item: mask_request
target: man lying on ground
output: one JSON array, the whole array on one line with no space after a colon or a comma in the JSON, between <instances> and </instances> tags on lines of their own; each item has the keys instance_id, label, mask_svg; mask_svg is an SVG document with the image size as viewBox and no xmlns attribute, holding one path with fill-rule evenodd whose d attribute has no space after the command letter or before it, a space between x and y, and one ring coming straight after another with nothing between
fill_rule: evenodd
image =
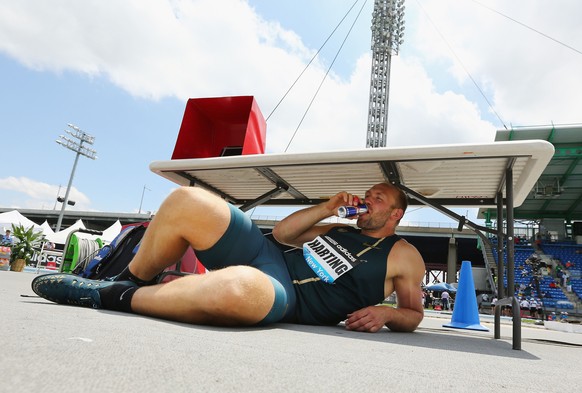
<instances>
[{"instance_id":1,"label":"man lying on ground","mask_svg":"<svg viewBox=\"0 0 582 393\"><path fill-rule=\"evenodd\" d=\"M424 263L417 249L394 233L407 207L406 195L398 188L388 183L379 183L368 190L363 201L348 192L340 192L323 203L295 212L277 224L273 231L274 238L281 243L299 248L285 253L273 242L266 238L246 214L213 194L199 188L185 187L176 190L165 200L146 231L138 252L125 270L113 281L96 281L65 274L51 274L39 276L32 281L34 293L53 302L134 313L188 323L227 326L264 325L277 322L319 325L334 325L344 320L347 330L375 332L385 326L394 331L414 331L423 318L421 283L424 273ZM182 257L190 245L209 273L185 276L163 284L155 284L157 275ZM357 228L342 224L317 225L322 220L335 215L341 206L355 206L364 202L368 211L358 216ZM397 307L380 306L381 302L395 291L397 297Z\"/></svg>"}]
</instances>

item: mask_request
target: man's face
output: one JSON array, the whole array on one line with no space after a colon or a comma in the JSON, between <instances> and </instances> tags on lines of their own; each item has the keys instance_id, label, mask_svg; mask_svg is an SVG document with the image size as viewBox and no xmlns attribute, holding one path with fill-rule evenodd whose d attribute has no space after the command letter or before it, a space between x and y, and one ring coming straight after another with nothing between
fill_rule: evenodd
<instances>
[{"instance_id":1,"label":"man's face","mask_svg":"<svg viewBox=\"0 0 582 393\"><path fill-rule=\"evenodd\" d=\"M395 210L394 207L395 198L393 194L393 190L388 186L384 184L379 184L374 186L366 192L364 202L368 207L368 211L358 217L357 226L362 229L371 230L379 229L385 226L389 218L391 213Z\"/></svg>"}]
</instances>

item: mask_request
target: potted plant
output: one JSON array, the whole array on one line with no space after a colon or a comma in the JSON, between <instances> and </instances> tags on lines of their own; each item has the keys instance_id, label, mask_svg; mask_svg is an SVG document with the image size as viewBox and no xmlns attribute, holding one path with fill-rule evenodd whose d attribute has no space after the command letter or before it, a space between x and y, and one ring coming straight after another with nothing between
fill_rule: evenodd
<instances>
[{"instance_id":1,"label":"potted plant","mask_svg":"<svg viewBox=\"0 0 582 393\"><path fill-rule=\"evenodd\" d=\"M11 262L10 266L12 271L17 271L21 272L26 264L33 256L35 247L40 247L44 239L44 234L41 232L34 232L34 225L27 229L21 224L16 225L12 223L12 232L14 240L14 243L11 248L11 254L10 258Z\"/></svg>"}]
</instances>

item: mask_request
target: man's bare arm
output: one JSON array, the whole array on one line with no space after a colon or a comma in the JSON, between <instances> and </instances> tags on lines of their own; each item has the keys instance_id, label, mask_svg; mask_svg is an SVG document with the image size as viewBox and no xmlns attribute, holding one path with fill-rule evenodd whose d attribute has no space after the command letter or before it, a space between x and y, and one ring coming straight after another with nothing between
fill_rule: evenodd
<instances>
[{"instance_id":1,"label":"man's bare arm","mask_svg":"<svg viewBox=\"0 0 582 393\"><path fill-rule=\"evenodd\" d=\"M301 248L302 244L313 239L319 235L325 233L331 228L343 224L315 225L322 220L335 215L339 206L348 204L352 205L357 198L345 192L341 192L324 202L315 206L305 209L300 210L290 215L278 223L273 230L273 236L280 243Z\"/></svg>"},{"instance_id":2,"label":"man's bare arm","mask_svg":"<svg viewBox=\"0 0 582 393\"><path fill-rule=\"evenodd\" d=\"M416 248L402 239L398 247L396 248L394 255L390 255L388 263L399 263L399 273L393 280L394 288L397 298L397 308L389 315L390 317L385 324L390 330L397 331L406 331L410 332L416 329L424 317L424 307L422 301L421 283L425 270L424 262L420 254Z\"/></svg>"},{"instance_id":3,"label":"man's bare arm","mask_svg":"<svg viewBox=\"0 0 582 393\"><path fill-rule=\"evenodd\" d=\"M424 271L424 263L418 251L411 245L402 240L393 248L390 254L388 264L398 264L397 274L392 280L397 297L397 307L383 306L369 306L349 314L346 323L346 329L367 332L376 332L386 325L391 331L411 332L415 330L423 319L424 313L420 285Z\"/></svg>"},{"instance_id":4,"label":"man's bare arm","mask_svg":"<svg viewBox=\"0 0 582 393\"><path fill-rule=\"evenodd\" d=\"M393 331L410 332L414 331L423 319L423 313L416 310L401 308L396 308L385 305L379 305L366 307L348 315L348 317L345 322L346 329L365 332L378 332L384 325Z\"/></svg>"}]
</instances>

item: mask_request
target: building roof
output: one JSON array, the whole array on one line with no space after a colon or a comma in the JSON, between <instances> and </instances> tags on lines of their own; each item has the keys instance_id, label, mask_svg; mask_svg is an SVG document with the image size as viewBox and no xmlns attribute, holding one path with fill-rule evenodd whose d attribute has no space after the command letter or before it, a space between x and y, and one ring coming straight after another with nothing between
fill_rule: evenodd
<instances>
[{"instance_id":1,"label":"building roof","mask_svg":"<svg viewBox=\"0 0 582 393\"><path fill-rule=\"evenodd\" d=\"M527 127L515 128L508 130L497 130L495 141L512 141L545 140L553 144L555 152L552 158L521 205L514 209L514 219L521 219L535 220L547 218L556 218L568 220L582 220L582 125L571 125L559 126L549 125L551 126ZM493 209L480 209L479 218L486 218L487 211L493 219L497 212Z\"/></svg>"}]
</instances>

